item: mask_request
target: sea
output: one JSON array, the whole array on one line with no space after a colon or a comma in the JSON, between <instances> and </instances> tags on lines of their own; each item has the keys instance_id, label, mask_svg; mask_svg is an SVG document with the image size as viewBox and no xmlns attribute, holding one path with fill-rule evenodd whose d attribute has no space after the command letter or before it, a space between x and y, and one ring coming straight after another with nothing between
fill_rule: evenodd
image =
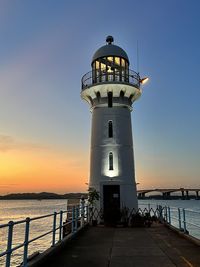
<instances>
[{"instance_id":1,"label":"sea","mask_svg":"<svg viewBox=\"0 0 200 267\"><path fill-rule=\"evenodd\" d=\"M64 199L62 200L0 200L0 225L8 223L10 221L17 221L22 220L28 217L32 218L37 217L42 215L51 214L56 211L57 212L67 210L68 200ZM168 206L172 207L171 212L172 221L174 220L175 226L178 226L177 213L177 209L178 207L187 209L186 214L192 221L192 223L200 225L200 200L159 200L147 199L145 200L139 200L139 206L142 209L147 208L151 208L155 209L157 205ZM30 227L30 237L31 239L48 231L52 230L53 221L53 217L49 217L40 220L32 221ZM42 252L51 246L52 238L52 234L45 236L39 240L37 240L30 244L28 254L30 255L37 251ZM19 224L14 226L13 247L18 245L24 242L24 232L25 224ZM14 267L19 266L23 259L23 250L22 248L13 252L11 260L11 266ZM0 253L6 250L7 243L8 229L6 228L0 228ZM200 239L200 228L191 226L192 235ZM0 258L0 266L5 266L5 256ZM58 233L56 238L58 241ZM65 216L63 219L66 220Z\"/></svg>"}]
</instances>

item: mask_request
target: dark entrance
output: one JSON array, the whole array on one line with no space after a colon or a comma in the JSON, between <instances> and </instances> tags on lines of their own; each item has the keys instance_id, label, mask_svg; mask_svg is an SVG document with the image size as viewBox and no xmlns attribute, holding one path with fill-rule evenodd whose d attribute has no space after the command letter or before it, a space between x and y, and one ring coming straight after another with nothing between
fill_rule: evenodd
<instances>
[{"instance_id":1,"label":"dark entrance","mask_svg":"<svg viewBox=\"0 0 200 267\"><path fill-rule=\"evenodd\" d=\"M112 225L117 223L120 219L120 186L118 185L104 185L103 188L103 199L104 217L104 223L107 224Z\"/></svg>"}]
</instances>

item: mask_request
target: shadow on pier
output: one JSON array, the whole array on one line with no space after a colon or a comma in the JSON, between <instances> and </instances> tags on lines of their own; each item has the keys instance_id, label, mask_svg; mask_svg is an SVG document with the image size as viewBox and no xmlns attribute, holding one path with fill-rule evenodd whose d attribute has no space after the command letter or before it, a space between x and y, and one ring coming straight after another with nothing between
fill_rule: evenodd
<instances>
[{"instance_id":1,"label":"shadow on pier","mask_svg":"<svg viewBox=\"0 0 200 267\"><path fill-rule=\"evenodd\" d=\"M165 227L163 224L156 223L150 228L131 228L105 227L101 226L93 227L89 226L81 233L69 242L68 242L58 250L47 257L44 257L42 261L36 265L30 265L36 267L44 266L53 267L77 267L81 266L94 267L158 267L173 267L177 266L182 267L195 267L200 266L200 253L199 246L186 239Z\"/></svg>"}]
</instances>

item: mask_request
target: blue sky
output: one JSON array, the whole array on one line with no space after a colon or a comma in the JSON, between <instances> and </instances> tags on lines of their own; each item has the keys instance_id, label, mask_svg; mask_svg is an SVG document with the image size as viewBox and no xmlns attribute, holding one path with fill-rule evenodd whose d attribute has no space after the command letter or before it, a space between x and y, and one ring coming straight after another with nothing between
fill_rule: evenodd
<instances>
[{"instance_id":1,"label":"blue sky","mask_svg":"<svg viewBox=\"0 0 200 267\"><path fill-rule=\"evenodd\" d=\"M104 44L107 35L113 35L116 44L122 47L128 54L132 70L137 70L137 42L139 46L139 71L141 76L147 76L151 79L148 84L143 87L142 97L135 103L132 118L136 167L136 178L140 188L153 187L199 187L200 166L200 147L199 143L200 131L199 117L200 113L199 99L200 93L198 81L200 56L200 37L199 33L200 23L199 11L200 7L199 1L174 0L106 1L77 1L51 0L43 1L39 0L21 1L1 0L0 5L0 121L0 146L1 160L10 153L22 150L26 147L40 147L39 151L34 151L35 157L43 151L55 157L73 159L74 173L67 176L67 170L62 170L66 177L66 186L63 191L86 190L85 184L89 175L89 155L91 116L88 106L80 99L81 77L90 70L91 58L95 51ZM15 174L14 170L5 176L0 162L0 181L3 186L8 186L7 192L19 191L19 187L12 186ZM81 168L83 175L73 187L67 186L70 179L76 179L76 170ZM43 171L49 172L48 166L44 166ZM18 177L26 174L19 171ZM40 190L49 190L44 185ZM54 190L62 191L59 186ZM70 169L71 163L65 168Z\"/></svg>"}]
</instances>

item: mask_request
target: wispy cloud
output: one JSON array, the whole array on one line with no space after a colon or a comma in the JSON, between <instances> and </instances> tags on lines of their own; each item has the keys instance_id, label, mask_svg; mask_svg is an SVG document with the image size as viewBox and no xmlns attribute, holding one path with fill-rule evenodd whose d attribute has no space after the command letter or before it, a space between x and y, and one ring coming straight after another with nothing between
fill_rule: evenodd
<instances>
[{"instance_id":1,"label":"wispy cloud","mask_svg":"<svg viewBox=\"0 0 200 267\"><path fill-rule=\"evenodd\" d=\"M31 143L19 141L8 135L4 135L0 134L0 152L6 152L12 150L26 150L39 149L45 150L48 148L44 146L43 145Z\"/></svg>"},{"instance_id":2,"label":"wispy cloud","mask_svg":"<svg viewBox=\"0 0 200 267\"><path fill-rule=\"evenodd\" d=\"M0 184L0 188L10 188L18 186L20 184Z\"/></svg>"}]
</instances>

